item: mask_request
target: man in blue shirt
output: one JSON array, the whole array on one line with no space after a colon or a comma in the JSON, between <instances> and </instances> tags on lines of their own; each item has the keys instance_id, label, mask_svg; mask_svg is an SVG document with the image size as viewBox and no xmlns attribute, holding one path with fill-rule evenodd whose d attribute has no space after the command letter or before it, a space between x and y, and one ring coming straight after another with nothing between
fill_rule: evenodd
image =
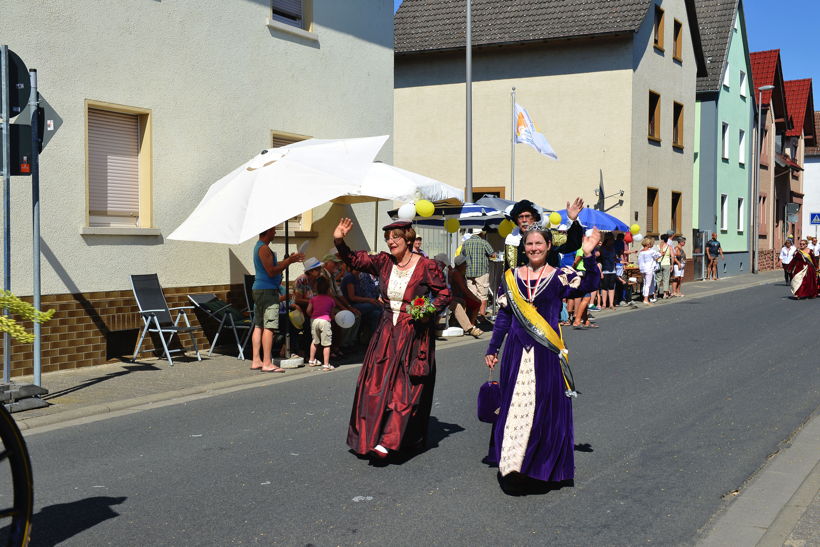
<instances>
[{"instance_id":1,"label":"man in blue shirt","mask_svg":"<svg viewBox=\"0 0 820 547\"><path fill-rule=\"evenodd\" d=\"M252 370L259 370L266 372L284 373L285 369L275 366L271 358L271 353L276 330L279 326L280 289L282 281L282 274L291 264L303 261L304 254L296 252L281 262L278 262L275 254L269 246L277 230L273 227L261 233L253 251L253 259L255 270L255 278L253 287L254 313L254 329L252 337L253 355Z\"/></svg>"}]
</instances>

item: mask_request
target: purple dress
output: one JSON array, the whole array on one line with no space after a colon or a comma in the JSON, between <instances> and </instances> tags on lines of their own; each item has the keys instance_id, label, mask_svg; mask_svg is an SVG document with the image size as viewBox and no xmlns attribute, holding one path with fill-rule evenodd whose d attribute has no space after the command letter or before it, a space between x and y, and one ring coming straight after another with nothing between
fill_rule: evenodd
<instances>
[{"instance_id":1,"label":"purple dress","mask_svg":"<svg viewBox=\"0 0 820 547\"><path fill-rule=\"evenodd\" d=\"M486 355L496 354L507 336L500 362L500 384L502 393L500 413L493 427L490 449L486 462L498 465L502 476L515 472L544 481L561 481L574 479L574 441L571 398L567 397L558 356L532 338L516 318L508 304L506 296L502 291L499 297L500 308ZM540 292L534 298L534 305L540 313L557 332L563 298L581 296L596 289L600 283L600 272L594 257L584 257L585 274L582 278L573 268L567 267L556 270ZM528 296L524 280L518 279L518 286L524 298ZM532 280L530 285L535 289L536 280Z\"/></svg>"}]
</instances>

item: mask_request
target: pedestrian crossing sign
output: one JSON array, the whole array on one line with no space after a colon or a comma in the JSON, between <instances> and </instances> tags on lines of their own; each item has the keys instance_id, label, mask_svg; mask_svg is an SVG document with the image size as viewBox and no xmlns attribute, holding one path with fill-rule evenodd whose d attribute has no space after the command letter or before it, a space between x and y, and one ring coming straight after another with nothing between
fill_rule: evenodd
<instances>
[{"instance_id":1,"label":"pedestrian crossing sign","mask_svg":"<svg viewBox=\"0 0 820 547\"><path fill-rule=\"evenodd\" d=\"M810 215L810 224L813 225L820 225L820 212L812 212Z\"/></svg>"}]
</instances>

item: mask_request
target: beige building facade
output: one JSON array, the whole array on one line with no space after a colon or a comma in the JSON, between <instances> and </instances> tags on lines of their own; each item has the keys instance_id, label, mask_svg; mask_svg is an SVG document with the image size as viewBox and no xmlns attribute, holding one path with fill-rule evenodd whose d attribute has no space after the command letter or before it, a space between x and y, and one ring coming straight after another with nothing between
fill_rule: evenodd
<instances>
[{"instance_id":1,"label":"beige building facade","mask_svg":"<svg viewBox=\"0 0 820 547\"><path fill-rule=\"evenodd\" d=\"M671 227L684 234L691 230L691 186L695 108L695 79L701 59L698 40L690 33L687 3L682 0L667 0L661 3L647 3L633 32L565 40L543 40L514 44L489 44L473 52L473 176L474 198L486 191L496 191L511 199L527 198L547 208L559 209L579 195L591 206L598 205L628 224L637 222L646 233L664 232ZM456 186L465 186L465 120L464 53L463 49L402 51L397 17L397 52L395 64L395 162L401 167L417 170ZM553 161L525 145L517 145L515 156L515 185L511 186L512 91L515 86L517 103L524 107L555 150L560 160ZM660 97L654 112L657 136L648 136L650 92ZM656 8L662 15L659 44L655 44ZM595 191L602 188L604 195L623 193L600 203Z\"/></svg>"},{"instance_id":2,"label":"beige building facade","mask_svg":"<svg viewBox=\"0 0 820 547\"><path fill-rule=\"evenodd\" d=\"M17 0L4 4L0 38L32 68L38 69L40 93L54 113L55 130L41 156L42 286L45 306L58 308L55 320L44 328L43 371L97 363L117 353L113 339L128 339L139 321L130 292L130 274L157 273L163 286L183 299L188 292L215 292L242 301L237 289L244 273L253 273L251 254L254 241L232 246L166 240L197 204L209 185L266 148L307 137L342 138L392 134L393 121L393 7L381 0L274 2L267 0L233 0L222 2L97 2L89 0L67 3ZM12 178L12 290L20 296L32 295L30 179ZM309 242L308 253L322 257L333 245L326 227L340 216L353 214L367 228L376 222L373 204L329 206L306 213L295 225L293 243ZM15 374L30 371L29 349L18 348L13 363ZM357 231L357 246L373 248L377 243L372 227ZM392 141L388 141L378 159L392 161ZM133 184L120 200L116 184ZM111 174L117 169L128 173L118 183ZM275 246L281 258L284 249L280 237ZM296 189L283 187L282 199Z\"/></svg>"}]
</instances>

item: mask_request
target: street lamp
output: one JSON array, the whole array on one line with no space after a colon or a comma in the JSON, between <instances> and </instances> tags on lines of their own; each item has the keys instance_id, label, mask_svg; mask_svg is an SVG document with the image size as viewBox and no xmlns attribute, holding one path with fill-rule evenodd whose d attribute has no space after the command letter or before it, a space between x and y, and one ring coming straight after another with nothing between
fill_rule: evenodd
<instances>
[{"instance_id":1,"label":"street lamp","mask_svg":"<svg viewBox=\"0 0 820 547\"><path fill-rule=\"evenodd\" d=\"M758 232L759 218L759 199L760 177L760 167L762 140L761 116L762 110L762 95L763 91L769 91L774 89L775 85L765 85L757 88L759 92L758 98L757 127L757 131L756 146L755 150L756 156L753 191L753 200L752 204L753 208L751 232L753 254L752 269L752 273L756 274L759 273L759 236Z\"/></svg>"}]
</instances>

